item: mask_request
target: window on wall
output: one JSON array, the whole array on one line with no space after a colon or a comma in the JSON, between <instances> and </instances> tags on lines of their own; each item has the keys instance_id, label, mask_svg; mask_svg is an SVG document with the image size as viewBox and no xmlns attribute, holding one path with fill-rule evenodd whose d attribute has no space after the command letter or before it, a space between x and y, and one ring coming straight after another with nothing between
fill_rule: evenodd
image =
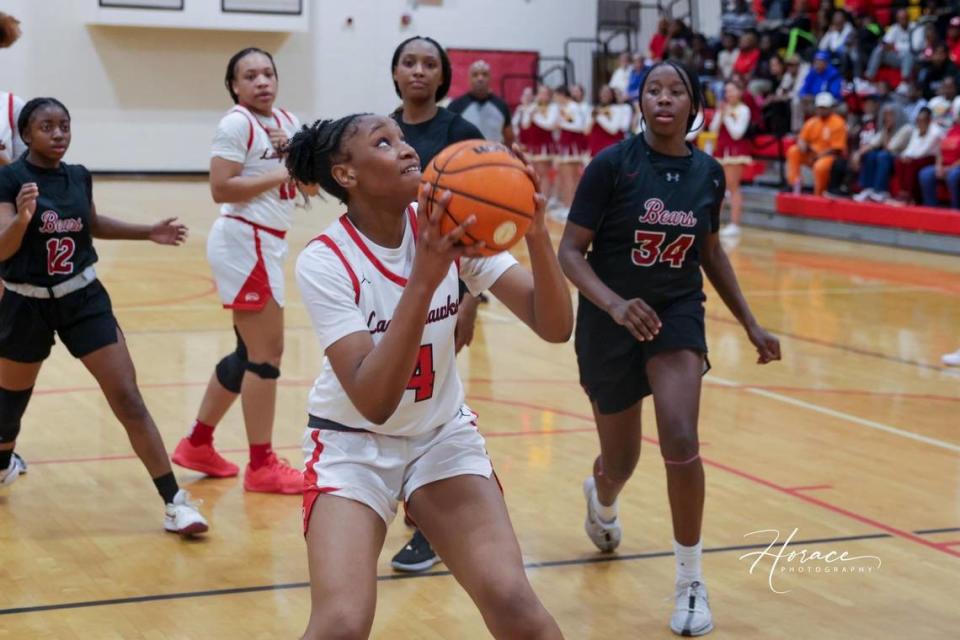
<instances>
[{"instance_id":1,"label":"window on wall","mask_svg":"<svg viewBox=\"0 0 960 640\"><path fill-rule=\"evenodd\" d=\"M182 11L184 8L184 0L99 0L99 6L107 8L127 8L144 9L173 10Z\"/></svg>"},{"instance_id":2,"label":"window on wall","mask_svg":"<svg viewBox=\"0 0 960 640\"><path fill-rule=\"evenodd\" d=\"M221 0L221 8L224 13L254 13L288 15L300 15L303 11L302 0Z\"/></svg>"}]
</instances>

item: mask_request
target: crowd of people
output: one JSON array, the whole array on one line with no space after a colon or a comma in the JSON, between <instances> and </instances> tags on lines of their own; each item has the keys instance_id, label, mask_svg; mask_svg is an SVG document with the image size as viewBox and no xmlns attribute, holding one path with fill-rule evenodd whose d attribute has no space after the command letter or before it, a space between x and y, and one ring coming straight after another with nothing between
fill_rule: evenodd
<instances>
[{"instance_id":1,"label":"crowd of people","mask_svg":"<svg viewBox=\"0 0 960 640\"><path fill-rule=\"evenodd\" d=\"M551 198L551 215L566 218L583 165L603 149L645 127L638 108L640 87L651 66L664 59L684 64L697 78L705 97L703 114L690 138L715 155L724 167L731 221L720 232L727 236L739 235L742 204L740 185L746 168L753 163L753 135L770 134L787 139L785 158L788 189L801 193L805 166L813 170L812 193L880 203L960 207L960 2L927 1L918 7L879 11L865 1L835 3L828 0L737 0L725 4L720 34L714 37L692 31L683 20L663 18L643 52L622 52L606 84L597 86L593 102L586 99L581 85L529 88L505 127L529 153Z\"/></svg>"}]
</instances>

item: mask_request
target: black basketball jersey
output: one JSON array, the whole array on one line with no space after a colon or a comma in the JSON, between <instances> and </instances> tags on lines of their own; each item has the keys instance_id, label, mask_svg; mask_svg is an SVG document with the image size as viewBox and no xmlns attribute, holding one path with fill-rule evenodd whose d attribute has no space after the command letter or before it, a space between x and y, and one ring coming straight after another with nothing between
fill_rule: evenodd
<instances>
[{"instance_id":1,"label":"black basketball jersey","mask_svg":"<svg viewBox=\"0 0 960 640\"><path fill-rule=\"evenodd\" d=\"M0 168L0 201L14 204L23 183L36 182L39 190L36 210L28 226L19 250L7 260L0 263L0 277L5 281L49 287L69 279L97 261L97 255L93 247L90 226L90 217L92 201L92 182L90 174L84 166L62 163L58 169L45 169L28 163L23 155L16 161Z\"/></svg>"},{"instance_id":2,"label":"black basketball jersey","mask_svg":"<svg viewBox=\"0 0 960 640\"><path fill-rule=\"evenodd\" d=\"M569 214L569 221L594 231L595 235L587 260L601 280L624 299L639 297L656 309L690 298L705 299L700 264L700 252L707 235L718 230L720 209L725 189L724 174L718 162L698 149L691 147L692 154L682 157L667 156L650 149L642 133L602 151L585 170Z\"/></svg>"},{"instance_id":3,"label":"black basketball jersey","mask_svg":"<svg viewBox=\"0 0 960 640\"><path fill-rule=\"evenodd\" d=\"M402 121L402 114L398 111L391 115L401 128L407 143L417 151L421 164L421 169L425 168L428 162L447 146L456 142L472 139L483 139L482 133L472 124L459 115L441 107L433 118L425 122L416 124L407 124Z\"/></svg>"}]
</instances>

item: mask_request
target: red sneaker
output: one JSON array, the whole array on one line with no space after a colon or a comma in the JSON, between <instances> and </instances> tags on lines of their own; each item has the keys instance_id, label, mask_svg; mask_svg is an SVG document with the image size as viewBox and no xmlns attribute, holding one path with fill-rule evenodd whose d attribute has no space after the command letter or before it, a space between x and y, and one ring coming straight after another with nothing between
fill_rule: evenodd
<instances>
[{"instance_id":1,"label":"red sneaker","mask_svg":"<svg viewBox=\"0 0 960 640\"><path fill-rule=\"evenodd\" d=\"M287 494L301 494L303 490L303 475L301 471L290 466L289 462L279 458L272 452L267 463L256 469L252 469L248 463L244 475L244 487L246 491L257 492Z\"/></svg>"},{"instance_id":2,"label":"red sneaker","mask_svg":"<svg viewBox=\"0 0 960 640\"><path fill-rule=\"evenodd\" d=\"M238 476L239 466L225 459L217 453L212 444L195 446L191 444L188 438L183 438L178 444L171 458L173 462L182 467L201 472L212 477L222 478Z\"/></svg>"}]
</instances>

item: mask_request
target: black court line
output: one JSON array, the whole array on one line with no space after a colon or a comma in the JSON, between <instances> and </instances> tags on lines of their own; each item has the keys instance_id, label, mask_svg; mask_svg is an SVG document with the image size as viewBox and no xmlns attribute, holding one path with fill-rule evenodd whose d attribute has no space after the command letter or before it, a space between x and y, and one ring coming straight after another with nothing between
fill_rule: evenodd
<instances>
[{"instance_id":1,"label":"black court line","mask_svg":"<svg viewBox=\"0 0 960 640\"><path fill-rule=\"evenodd\" d=\"M295 582L266 585L129 597L0 609L0 616L61 610L205 597L231 595L308 588L309 582ZM674 556L671 550L619 555L601 555L585 558L524 563L527 570L652 559ZM790 540L792 546L893 538L893 534L883 533L800 540ZM402 573L377 576L379 582L452 576L449 570L421 573ZM747 544L702 549L705 554L767 549L770 544ZM914 531L918 535L960 531L960 527Z\"/></svg>"}]
</instances>

